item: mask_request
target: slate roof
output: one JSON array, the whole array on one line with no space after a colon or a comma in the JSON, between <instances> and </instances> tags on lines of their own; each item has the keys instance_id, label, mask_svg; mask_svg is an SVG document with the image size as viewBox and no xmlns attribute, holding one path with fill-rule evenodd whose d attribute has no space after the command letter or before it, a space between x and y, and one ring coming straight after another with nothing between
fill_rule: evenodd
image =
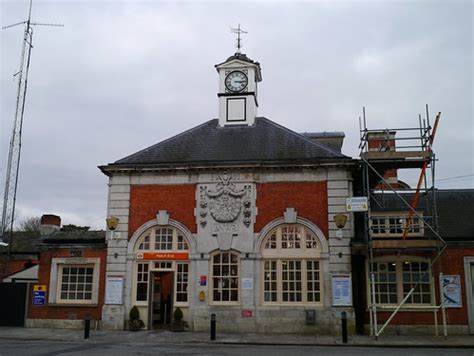
<instances>
[{"instance_id":1,"label":"slate roof","mask_svg":"<svg viewBox=\"0 0 474 356\"><path fill-rule=\"evenodd\" d=\"M226 61L223 62L216 65L215 65L216 67L233 60L239 60L257 65L258 67L260 64L260 63L249 58L246 54L242 53L234 53L232 56L228 57Z\"/></svg>"},{"instance_id":2,"label":"slate roof","mask_svg":"<svg viewBox=\"0 0 474 356\"><path fill-rule=\"evenodd\" d=\"M101 230L96 231L59 231L46 236L43 241L44 245L63 244L98 244L100 245L105 244L105 231Z\"/></svg>"},{"instance_id":3,"label":"slate roof","mask_svg":"<svg viewBox=\"0 0 474 356\"><path fill-rule=\"evenodd\" d=\"M30 231L22 231L18 232L14 232L13 237L13 241L11 247L5 247L0 252L5 253L11 248L11 253L16 254L37 254L39 251L38 245L42 242L42 238L38 232ZM4 241L10 244L10 233L5 231Z\"/></svg>"},{"instance_id":4,"label":"slate roof","mask_svg":"<svg viewBox=\"0 0 474 356\"><path fill-rule=\"evenodd\" d=\"M436 190L435 195L437 208L439 229L438 232L445 241L474 241L474 189L450 189L448 190ZM382 208L373 203L371 205L372 211L409 211L406 207L396 195L392 193L377 194L377 198L379 202L384 203ZM430 214L426 208L432 205L431 192L429 192L428 199L429 204L427 205L425 193L421 195L417 206L417 210L424 211L424 214ZM414 193L403 193L402 196L410 204ZM431 235L427 230L428 235Z\"/></svg>"},{"instance_id":5,"label":"slate roof","mask_svg":"<svg viewBox=\"0 0 474 356\"><path fill-rule=\"evenodd\" d=\"M38 232L33 231L27 232L20 231L13 234L13 242L11 248L11 254L38 254L40 250L41 246L67 244L82 244L105 245L105 231L67 231L69 232L60 231L47 235L42 235ZM7 232L3 240L8 243L10 242L10 236ZM0 250L2 254L7 253L9 247L5 247Z\"/></svg>"},{"instance_id":6,"label":"slate roof","mask_svg":"<svg viewBox=\"0 0 474 356\"><path fill-rule=\"evenodd\" d=\"M342 154L329 146L319 142L315 142L270 120L263 117L257 117L254 126L241 125L243 126L220 127L216 118L182 133L115 162L111 165L118 167L154 166L195 165L212 165L217 164L230 165L254 163L261 164L270 163L314 163L318 161L334 161L351 160L351 158ZM107 166L101 166L102 171L107 171Z\"/></svg>"}]
</instances>

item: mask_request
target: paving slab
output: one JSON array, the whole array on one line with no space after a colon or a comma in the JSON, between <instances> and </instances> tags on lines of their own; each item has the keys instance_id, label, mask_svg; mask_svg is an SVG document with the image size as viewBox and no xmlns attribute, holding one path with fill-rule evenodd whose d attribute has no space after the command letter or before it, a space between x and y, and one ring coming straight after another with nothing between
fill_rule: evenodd
<instances>
[{"instance_id":1,"label":"paving slab","mask_svg":"<svg viewBox=\"0 0 474 356\"><path fill-rule=\"evenodd\" d=\"M84 330L63 329L31 328L0 327L0 339L42 340L99 343L140 344L199 344L206 343L223 344L288 345L353 346L400 347L429 347L438 348L442 347L457 348L474 348L474 336L466 335L456 335L448 336L447 340L440 336L391 335L381 336L377 341L372 337L364 335L350 335L347 344L343 344L341 336L294 334L265 334L245 333L239 334L217 333L215 341L210 341L210 333L194 332L173 332L166 330L143 330L138 332L91 330L89 339L84 340Z\"/></svg>"}]
</instances>

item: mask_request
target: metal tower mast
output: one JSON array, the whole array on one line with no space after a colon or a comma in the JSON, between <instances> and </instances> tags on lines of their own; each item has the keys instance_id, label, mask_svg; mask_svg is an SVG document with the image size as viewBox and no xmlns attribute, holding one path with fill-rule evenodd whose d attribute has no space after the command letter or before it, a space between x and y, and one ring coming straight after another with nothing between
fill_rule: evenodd
<instances>
[{"instance_id":1,"label":"metal tower mast","mask_svg":"<svg viewBox=\"0 0 474 356\"><path fill-rule=\"evenodd\" d=\"M10 142L6 173L4 196L1 221L0 230L0 243L2 243L6 232L10 230L10 242L12 235L15 213L15 208L21 152L21 140L25 107L26 97L28 82L28 75L30 64L33 35L33 25L56 26L62 26L64 25L36 23L31 22L32 0L30 0L28 17L26 21L3 27L2 29L13 27L18 25L25 24L25 26L21 56L20 69L13 75L18 77L18 82L15 113L13 123L13 128Z\"/></svg>"}]
</instances>

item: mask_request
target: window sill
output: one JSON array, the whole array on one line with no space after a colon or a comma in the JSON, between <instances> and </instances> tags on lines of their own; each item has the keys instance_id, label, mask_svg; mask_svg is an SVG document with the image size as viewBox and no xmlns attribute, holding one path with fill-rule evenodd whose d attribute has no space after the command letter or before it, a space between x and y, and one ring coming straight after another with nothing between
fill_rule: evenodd
<instances>
[{"instance_id":1,"label":"window sill","mask_svg":"<svg viewBox=\"0 0 474 356\"><path fill-rule=\"evenodd\" d=\"M398 310L401 312L432 312L435 310L439 309L439 306L432 305L428 304L421 304L419 305L408 305L403 307ZM377 311L380 312L390 312L394 311L397 307L397 305L377 305ZM366 311L370 311L370 306Z\"/></svg>"},{"instance_id":2,"label":"window sill","mask_svg":"<svg viewBox=\"0 0 474 356\"><path fill-rule=\"evenodd\" d=\"M48 303L47 306L54 307L81 307L88 308L93 307L97 307L100 305L91 303L86 304L76 303Z\"/></svg>"}]
</instances>

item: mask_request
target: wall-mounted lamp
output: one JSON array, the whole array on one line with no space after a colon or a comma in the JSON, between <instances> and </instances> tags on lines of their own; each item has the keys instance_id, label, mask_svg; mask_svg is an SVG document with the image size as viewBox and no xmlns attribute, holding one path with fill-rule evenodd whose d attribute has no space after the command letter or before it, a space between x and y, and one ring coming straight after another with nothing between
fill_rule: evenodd
<instances>
[{"instance_id":1,"label":"wall-mounted lamp","mask_svg":"<svg viewBox=\"0 0 474 356\"><path fill-rule=\"evenodd\" d=\"M118 218L114 216L111 216L107 218L106 219L107 228L111 231L111 238L109 239L114 239L115 237L115 231L117 228L119 222L119 218Z\"/></svg>"},{"instance_id":2,"label":"wall-mounted lamp","mask_svg":"<svg viewBox=\"0 0 474 356\"><path fill-rule=\"evenodd\" d=\"M343 235L343 231L342 230L345 226L348 218L347 215L342 214L338 214L334 216L334 221L336 225L339 230L336 232L337 236L338 239L342 239Z\"/></svg>"}]
</instances>

